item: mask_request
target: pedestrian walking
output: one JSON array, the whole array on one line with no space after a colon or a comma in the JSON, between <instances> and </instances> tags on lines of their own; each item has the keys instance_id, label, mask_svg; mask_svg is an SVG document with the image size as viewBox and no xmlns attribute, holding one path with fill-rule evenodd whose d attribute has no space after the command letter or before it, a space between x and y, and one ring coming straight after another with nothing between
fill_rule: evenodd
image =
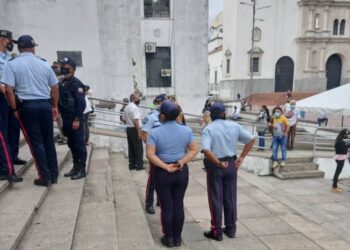
<instances>
[{"instance_id":1,"label":"pedestrian walking","mask_svg":"<svg viewBox=\"0 0 350 250\"><path fill-rule=\"evenodd\" d=\"M344 130L341 130L337 137L334 145L335 149L335 154L336 154L334 158L336 162L337 166L334 175L333 179L332 192L337 193L341 193L342 191L338 186L338 180L344 166L345 161L348 157L348 152L350 145L350 141L349 134L350 136L350 131L346 129L342 129Z\"/></svg>"},{"instance_id":2,"label":"pedestrian walking","mask_svg":"<svg viewBox=\"0 0 350 250\"><path fill-rule=\"evenodd\" d=\"M153 105L154 104L156 108L149 112L145 118L143 119L142 132L143 141L146 143L150 132L152 128L155 128L161 126L161 121L160 123L159 117L160 113L159 112L161 104L166 100L167 100L167 98L166 94L160 94L162 95L158 95L153 101ZM154 201L154 189L155 191L154 182L154 167L151 163L149 166L149 174L146 189L145 202L146 212L150 214L154 214L155 210L153 205Z\"/></svg>"},{"instance_id":3,"label":"pedestrian walking","mask_svg":"<svg viewBox=\"0 0 350 250\"><path fill-rule=\"evenodd\" d=\"M141 116L140 109L137 107L140 103L140 95L135 93L130 96L130 103L126 106L124 111L123 118L126 122L127 128L126 132L127 132L128 149L129 161L129 170L140 170L144 169L143 164L143 146L142 141L141 120Z\"/></svg>"},{"instance_id":4,"label":"pedestrian walking","mask_svg":"<svg viewBox=\"0 0 350 250\"><path fill-rule=\"evenodd\" d=\"M256 130L258 134L259 138L259 147L258 149L262 151L265 149L265 135L269 118L268 110L265 104L262 106L261 107L257 118L256 125Z\"/></svg>"},{"instance_id":5,"label":"pedestrian walking","mask_svg":"<svg viewBox=\"0 0 350 250\"><path fill-rule=\"evenodd\" d=\"M288 119L289 127L287 143L287 147L289 150L293 150L294 148L294 143L296 134L297 126L298 122L300 118L300 112L298 108L297 106L296 108L296 102L297 101L293 100L290 102L290 106L289 109L286 110L286 116Z\"/></svg>"},{"instance_id":6,"label":"pedestrian walking","mask_svg":"<svg viewBox=\"0 0 350 250\"><path fill-rule=\"evenodd\" d=\"M219 241L222 241L222 233L225 233L229 238L234 238L236 233L237 209L237 170L241 165L253 146L255 141L253 136L240 125L226 120L225 109L223 103L214 103L211 108L211 117L213 122L202 130L202 151L205 157L204 164L206 168L207 180L207 188L209 205L211 216L211 230L204 232L205 237ZM245 144L241 154L237 157L237 144L238 140ZM222 208L224 208L225 228L222 230Z\"/></svg>"},{"instance_id":7,"label":"pedestrian walking","mask_svg":"<svg viewBox=\"0 0 350 250\"><path fill-rule=\"evenodd\" d=\"M62 63L61 71L64 77L59 87L59 110L62 117L63 124L62 131L67 138L68 146L72 154L73 162L73 166L71 170L63 175L65 177L69 177L73 180L84 178L86 175L86 169L87 151L85 141L85 129L84 111L86 107L85 96L85 86L79 79L75 77L76 65L75 61L68 57L66 57L59 61Z\"/></svg>"},{"instance_id":8,"label":"pedestrian walking","mask_svg":"<svg viewBox=\"0 0 350 250\"><path fill-rule=\"evenodd\" d=\"M192 160L194 156L198 153L198 145L195 141L191 129L186 126L178 124L176 120L180 112L176 104L166 100L160 107L162 125L152 129L148 138L146 151L147 157L155 169L154 176L155 188L160 201L162 229L164 234L161 238L161 241L166 247L181 246L181 237L184 221L184 206L183 201L189 178L189 170L187 163Z\"/></svg>"},{"instance_id":9,"label":"pedestrian walking","mask_svg":"<svg viewBox=\"0 0 350 250\"><path fill-rule=\"evenodd\" d=\"M273 110L273 118L271 119L271 123L269 124L273 129L273 143L272 141L273 147L273 154L272 158L273 162L272 168L275 168L279 166L284 167L287 156L287 136L289 127L288 123L288 119L285 117L281 108L277 106ZM282 155L282 159L280 165L278 162L278 151L279 147L281 147Z\"/></svg>"},{"instance_id":10,"label":"pedestrian walking","mask_svg":"<svg viewBox=\"0 0 350 250\"><path fill-rule=\"evenodd\" d=\"M23 133L26 138L34 159L38 172L39 178L33 181L35 185L46 186L57 183L58 171L57 156L54 143L53 128L53 119L56 119L58 114L57 106L58 102L58 80L49 64L44 60L35 55L35 48L37 45L32 37L28 35L24 35L19 38L17 42L18 48L20 55L14 59L10 60L5 68L4 76L2 81L6 86L6 95L10 106L14 115L18 120ZM16 103L16 101L15 92L18 98Z\"/></svg>"}]
</instances>

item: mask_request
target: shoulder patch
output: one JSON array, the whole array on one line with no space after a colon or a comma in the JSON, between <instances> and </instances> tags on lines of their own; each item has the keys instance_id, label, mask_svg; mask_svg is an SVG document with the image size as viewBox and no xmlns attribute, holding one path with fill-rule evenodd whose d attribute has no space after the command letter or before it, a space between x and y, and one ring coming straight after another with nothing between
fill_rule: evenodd
<instances>
[{"instance_id":1,"label":"shoulder patch","mask_svg":"<svg viewBox=\"0 0 350 250\"><path fill-rule=\"evenodd\" d=\"M84 92L83 88L78 88L78 92L80 93L84 93Z\"/></svg>"},{"instance_id":2,"label":"shoulder patch","mask_svg":"<svg viewBox=\"0 0 350 250\"><path fill-rule=\"evenodd\" d=\"M143 120L143 124L146 124L148 122L148 118L146 116Z\"/></svg>"}]
</instances>

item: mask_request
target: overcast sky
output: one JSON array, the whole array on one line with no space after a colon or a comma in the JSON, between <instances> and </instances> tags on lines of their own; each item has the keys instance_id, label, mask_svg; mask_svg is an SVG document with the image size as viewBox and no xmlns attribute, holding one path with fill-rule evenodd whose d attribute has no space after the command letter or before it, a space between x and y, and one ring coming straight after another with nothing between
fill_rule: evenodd
<instances>
[{"instance_id":1,"label":"overcast sky","mask_svg":"<svg viewBox=\"0 0 350 250\"><path fill-rule=\"evenodd\" d=\"M209 0L209 26L210 26L212 22L215 18L217 14L223 10L223 0ZM237 0L233 0L235 1Z\"/></svg>"}]
</instances>

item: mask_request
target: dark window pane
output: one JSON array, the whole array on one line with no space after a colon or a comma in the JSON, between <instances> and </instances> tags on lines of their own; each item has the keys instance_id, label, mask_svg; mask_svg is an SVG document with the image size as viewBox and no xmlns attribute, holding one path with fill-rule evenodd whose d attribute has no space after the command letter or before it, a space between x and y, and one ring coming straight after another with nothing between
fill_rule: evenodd
<instances>
[{"instance_id":1,"label":"dark window pane","mask_svg":"<svg viewBox=\"0 0 350 250\"><path fill-rule=\"evenodd\" d=\"M217 81L217 70L215 70L215 84Z\"/></svg>"},{"instance_id":2,"label":"dark window pane","mask_svg":"<svg viewBox=\"0 0 350 250\"><path fill-rule=\"evenodd\" d=\"M338 35L338 30L339 22L337 18L335 21L334 19L333 28L333 35Z\"/></svg>"},{"instance_id":3,"label":"dark window pane","mask_svg":"<svg viewBox=\"0 0 350 250\"><path fill-rule=\"evenodd\" d=\"M58 60L62 60L64 57L68 57L75 61L77 67L82 67L82 52L80 51L57 51L57 58Z\"/></svg>"},{"instance_id":4,"label":"dark window pane","mask_svg":"<svg viewBox=\"0 0 350 250\"><path fill-rule=\"evenodd\" d=\"M226 64L226 74L230 74L230 59L227 59Z\"/></svg>"},{"instance_id":5,"label":"dark window pane","mask_svg":"<svg viewBox=\"0 0 350 250\"><path fill-rule=\"evenodd\" d=\"M340 35L344 35L345 31L345 27L346 21L343 19L340 24L340 29L339 33Z\"/></svg>"},{"instance_id":6,"label":"dark window pane","mask_svg":"<svg viewBox=\"0 0 350 250\"><path fill-rule=\"evenodd\" d=\"M171 47L156 47L156 53L146 53L146 65L147 83L147 87L171 87L171 77L172 73L171 68Z\"/></svg>"},{"instance_id":7,"label":"dark window pane","mask_svg":"<svg viewBox=\"0 0 350 250\"><path fill-rule=\"evenodd\" d=\"M170 18L170 0L144 0L144 14L145 18L150 18L154 17L163 18Z\"/></svg>"},{"instance_id":8,"label":"dark window pane","mask_svg":"<svg viewBox=\"0 0 350 250\"><path fill-rule=\"evenodd\" d=\"M253 68L253 72L255 73L259 73L259 59L260 58L257 57L253 58L253 65L250 66L251 69L251 67Z\"/></svg>"}]
</instances>

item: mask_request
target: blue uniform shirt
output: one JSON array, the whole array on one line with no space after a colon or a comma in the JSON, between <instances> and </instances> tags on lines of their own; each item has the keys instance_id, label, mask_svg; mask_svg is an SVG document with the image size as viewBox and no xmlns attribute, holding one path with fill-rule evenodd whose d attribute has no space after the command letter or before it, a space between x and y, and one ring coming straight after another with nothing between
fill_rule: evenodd
<instances>
[{"instance_id":1,"label":"blue uniform shirt","mask_svg":"<svg viewBox=\"0 0 350 250\"><path fill-rule=\"evenodd\" d=\"M168 121L158 127L152 129L149 136L147 141L147 145L154 145L156 148L156 154L162 161L167 163L174 162L181 159L186 153L186 147L194 141L194 137L192 132L190 128L186 126L176 123L176 121Z\"/></svg>"},{"instance_id":2,"label":"blue uniform shirt","mask_svg":"<svg viewBox=\"0 0 350 250\"><path fill-rule=\"evenodd\" d=\"M240 125L236 123L220 119L217 119L209 125L203 129L202 134L202 140L201 142L202 146L202 150L209 150L215 154L217 158L231 157L237 154L237 149L236 145L238 141L240 141L245 144L249 143L253 139L253 135L246 130Z\"/></svg>"},{"instance_id":3,"label":"blue uniform shirt","mask_svg":"<svg viewBox=\"0 0 350 250\"><path fill-rule=\"evenodd\" d=\"M142 131L146 132L149 134L152 128L158 127L158 126L162 125L160 121L159 120L159 111L155 109L148 113L148 114L143 120Z\"/></svg>"},{"instance_id":4,"label":"blue uniform shirt","mask_svg":"<svg viewBox=\"0 0 350 250\"><path fill-rule=\"evenodd\" d=\"M4 73L5 67L7 63L11 58L11 57L8 53L0 52L0 80L1 78L2 77Z\"/></svg>"},{"instance_id":5,"label":"blue uniform shirt","mask_svg":"<svg viewBox=\"0 0 350 250\"><path fill-rule=\"evenodd\" d=\"M50 87L58 84L58 80L54 73L52 69L47 62L35 56L33 53L26 52L21 54L14 59L10 60L7 64L3 75L0 81L6 85L13 87L17 96L23 100L50 99Z\"/></svg>"}]
</instances>

